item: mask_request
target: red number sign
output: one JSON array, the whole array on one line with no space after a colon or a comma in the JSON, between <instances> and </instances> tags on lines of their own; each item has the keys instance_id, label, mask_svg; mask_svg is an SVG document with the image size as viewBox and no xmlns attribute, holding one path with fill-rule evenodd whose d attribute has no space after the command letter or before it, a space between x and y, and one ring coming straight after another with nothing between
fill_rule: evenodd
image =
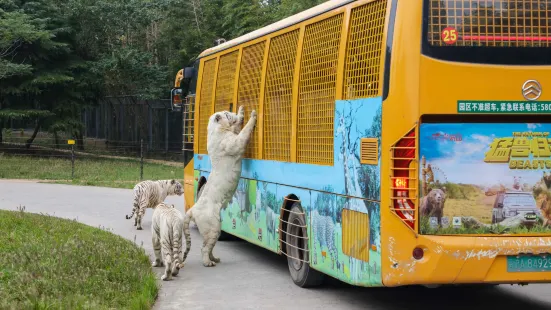
<instances>
[{"instance_id":1,"label":"red number sign","mask_svg":"<svg viewBox=\"0 0 551 310\"><path fill-rule=\"evenodd\" d=\"M458 38L457 30L453 27L445 27L447 28L443 29L441 37L443 42L446 44L450 45L456 43L456 42Z\"/></svg>"}]
</instances>

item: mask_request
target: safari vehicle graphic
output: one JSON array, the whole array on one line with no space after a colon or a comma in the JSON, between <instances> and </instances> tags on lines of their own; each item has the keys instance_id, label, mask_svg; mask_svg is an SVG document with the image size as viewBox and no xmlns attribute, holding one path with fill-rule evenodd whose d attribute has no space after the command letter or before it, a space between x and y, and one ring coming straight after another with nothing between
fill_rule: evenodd
<instances>
[{"instance_id":1,"label":"safari vehicle graphic","mask_svg":"<svg viewBox=\"0 0 551 310\"><path fill-rule=\"evenodd\" d=\"M515 217L519 215L524 215L524 221L529 222L535 222L540 215L540 210L538 209L536 201L531 192L523 191L505 191L497 194L494 203L492 213L492 224L499 223L508 218Z\"/></svg>"}]
</instances>

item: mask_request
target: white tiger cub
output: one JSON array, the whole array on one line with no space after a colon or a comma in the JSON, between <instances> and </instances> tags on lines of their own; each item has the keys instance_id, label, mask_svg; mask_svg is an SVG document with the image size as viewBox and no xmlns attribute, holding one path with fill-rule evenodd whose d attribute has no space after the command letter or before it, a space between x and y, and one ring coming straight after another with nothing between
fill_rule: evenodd
<instances>
[{"instance_id":1,"label":"white tiger cub","mask_svg":"<svg viewBox=\"0 0 551 310\"><path fill-rule=\"evenodd\" d=\"M126 215L126 219L130 219L136 214L134 226L137 226L137 230L142 230L141 222L147 207L148 208L154 208L165 200L168 195L176 195L181 196L183 193L183 188L180 182L173 179L171 180L163 180L153 181L149 180L143 181L135 185L134 190L134 196L132 213L130 215Z\"/></svg>"},{"instance_id":2,"label":"white tiger cub","mask_svg":"<svg viewBox=\"0 0 551 310\"><path fill-rule=\"evenodd\" d=\"M173 205L169 205L161 202L154 210L152 217L152 224L151 228L153 248L154 249L155 259L152 264L153 267L160 267L165 266L165 272L160 278L165 281L170 280L179 273L179 269L184 266L183 261L181 258L182 252L183 217L181 212L176 209Z\"/></svg>"},{"instance_id":3,"label":"white tiger cub","mask_svg":"<svg viewBox=\"0 0 551 310\"><path fill-rule=\"evenodd\" d=\"M203 239L203 245L201 250L204 267L214 266L221 261L214 256L212 252L221 232L220 210L226 207L231 200L237 188L242 169L242 160L256 123L257 116L255 111L251 111L251 116L244 128L240 130L244 120L244 109L241 105L237 114L226 111L216 113L211 116L207 127L207 150L210 157L212 169L208 181L204 186L203 192L193 207L187 211L184 221L184 234L186 238L186 247L183 260L184 262L191 246L189 222L194 220Z\"/></svg>"}]
</instances>

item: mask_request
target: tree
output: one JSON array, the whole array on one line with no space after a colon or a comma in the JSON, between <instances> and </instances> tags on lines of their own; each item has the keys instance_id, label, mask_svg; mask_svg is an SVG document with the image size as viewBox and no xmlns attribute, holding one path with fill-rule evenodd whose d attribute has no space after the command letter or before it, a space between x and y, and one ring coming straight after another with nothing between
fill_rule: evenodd
<instances>
[{"instance_id":1,"label":"tree","mask_svg":"<svg viewBox=\"0 0 551 310\"><path fill-rule=\"evenodd\" d=\"M227 38L235 38L257 29L273 21L273 17L270 14L271 7L262 5L261 2L254 0L226 0L222 7L222 29L223 27L222 37Z\"/></svg>"},{"instance_id":2,"label":"tree","mask_svg":"<svg viewBox=\"0 0 551 310\"><path fill-rule=\"evenodd\" d=\"M91 72L91 64L75 53L73 48L75 44L73 30L59 5L56 1L49 0L21 1L2 2L0 8L9 19L2 20L12 28L3 28L5 32L3 46L10 44L18 46L9 59L12 69L15 63L24 69L15 74L6 75L0 82L0 101L3 108L9 108L13 110L40 111L45 113L34 113L38 115L54 115L52 119L36 116L35 121L35 131L27 143L27 148L31 145L39 130L44 125L50 125L72 119L78 119L80 111L76 106L81 105L86 101L95 97L94 87L95 83L82 83L82 79L86 80L86 75ZM78 131L74 133L78 140L78 147L83 148L82 133ZM89 82L95 78L88 78Z\"/></svg>"},{"instance_id":3,"label":"tree","mask_svg":"<svg viewBox=\"0 0 551 310\"><path fill-rule=\"evenodd\" d=\"M15 11L11 12L6 11L7 8L13 8L13 2L0 2L0 110L0 143L3 143L2 130L9 119L24 119L34 117L38 125L42 117L49 116L48 111L40 111L36 109L18 110L5 110L9 107L17 102L19 108L33 108L29 101L19 101L25 92L22 86L32 77L33 69L28 51L32 45L51 44L49 40L52 34L47 31L35 20L30 16L22 12ZM32 140L27 143L29 147Z\"/></svg>"},{"instance_id":4,"label":"tree","mask_svg":"<svg viewBox=\"0 0 551 310\"><path fill-rule=\"evenodd\" d=\"M0 108L11 111L0 118L0 130L10 117L26 115L35 121L35 136L41 128L54 133L65 131L76 138L78 147L83 148L80 114L83 106L97 104L100 97L127 95L148 99L166 98L176 72L183 67L192 63L202 51L212 46L215 39L222 38L230 40L322 2L321 0L151 0L0 0ZM30 111L44 111L42 116ZM32 143L32 137L27 145Z\"/></svg>"}]
</instances>

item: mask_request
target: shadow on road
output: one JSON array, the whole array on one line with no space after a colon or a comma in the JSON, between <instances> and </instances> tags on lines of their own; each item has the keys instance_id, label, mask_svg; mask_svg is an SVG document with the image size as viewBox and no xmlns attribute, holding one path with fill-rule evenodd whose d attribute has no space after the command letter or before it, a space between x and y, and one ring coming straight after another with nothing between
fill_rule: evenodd
<instances>
[{"instance_id":1,"label":"shadow on road","mask_svg":"<svg viewBox=\"0 0 551 310\"><path fill-rule=\"evenodd\" d=\"M521 308L533 310L551 309L551 303L533 300L521 292L514 292L510 289L521 289L517 286L503 285L496 287L443 287L431 289L419 286L392 288L368 288L352 286L328 276L323 286L311 289L302 289L297 286L297 290L304 290L305 295L315 292L331 296L331 299L340 300L370 309L419 309L426 310L459 309L463 310L470 309L487 309L491 307L498 309L513 309L517 310ZM283 273L288 274L287 259L283 256L279 256L267 250L238 239L224 242L236 247L243 255L251 257L254 261L261 262L267 268ZM526 287L532 288L532 293L542 296L549 296L548 288L534 284Z\"/></svg>"},{"instance_id":2,"label":"shadow on road","mask_svg":"<svg viewBox=\"0 0 551 310\"><path fill-rule=\"evenodd\" d=\"M421 287L379 288L366 288L352 287L345 284L333 283L322 289L329 294L334 294L336 298L353 298L371 308L378 309L410 309L437 310L446 309L487 309L491 306L497 309L517 309L525 307L532 310L538 309L550 309L550 306L510 292L501 288L461 288L455 287L430 289Z\"/></svg>"}]
</instances>

